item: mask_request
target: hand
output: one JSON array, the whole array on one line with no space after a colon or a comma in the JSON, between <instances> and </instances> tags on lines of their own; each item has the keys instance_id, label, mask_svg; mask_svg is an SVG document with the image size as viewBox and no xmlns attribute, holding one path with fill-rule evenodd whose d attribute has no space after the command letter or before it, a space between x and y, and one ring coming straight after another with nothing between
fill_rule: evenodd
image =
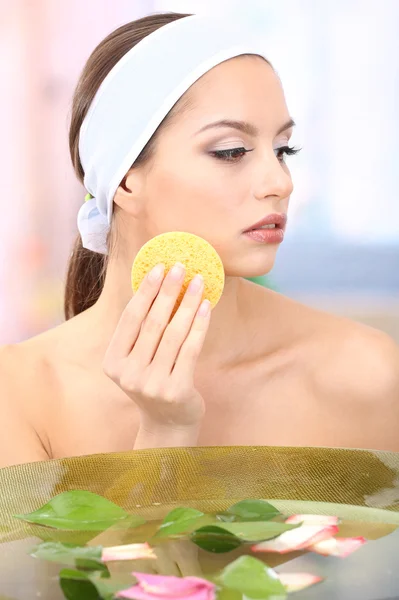
<instances>
[{"instance_id":1,"label":"hand","mask_svg":"<svg viewBox=\"0 0 399 600\"><path fill-rule=\"evenodd\" d=\"M203 277L198 276L192 280L175 315L170 319L186 273L183 266L178 264L164 277L164 265L158 265L146 276L136 293L125 309L108 348L103 363L103 370L135 403L140 410L141 426L139 437L148 439L148 445L175 445L165 443L166 438L173 437L177 445L191 445L190 440L197 436L205 409L204 400L194 386L194 371L210 323L210 304L208 300L201 302L203 290ZM145 447L146 443L142 440L138 446Z\"/></svg>"}]
</instances>

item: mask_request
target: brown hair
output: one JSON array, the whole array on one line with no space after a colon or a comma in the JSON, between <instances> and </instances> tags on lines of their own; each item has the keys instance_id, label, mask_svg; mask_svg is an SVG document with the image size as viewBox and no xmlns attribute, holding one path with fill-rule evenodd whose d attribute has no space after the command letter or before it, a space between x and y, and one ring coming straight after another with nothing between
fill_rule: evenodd
<instances>
[{"instance_id":1,"label":"brown hair","mask_svg":"<svg viewBox=\"0 0 399 600\"><path fill-rule=\"evenodd\" d=\"M69 143L72 162L78 178L83 183L84 173L79 157L78 147L80 127L99 87L106 76L119 60L133 47L147 36L166 24L191 15L170 12L151 15L128 23L120 27L110 34L98 45L90 56L82 72L73 97L71 121L69 135ZM98 300L104 284L108 261L108 256L83 248L80 234L78 235L68 264L64 300L64 312L66 321L89 308ZM134 164L136 166L142 165L149 160L153 153L156 139L161 127L166 123L167 116L139 155ZM110 230L107 241L110 253L113 249L114 243L114 236Z\"/></svg>"}]
</instances>

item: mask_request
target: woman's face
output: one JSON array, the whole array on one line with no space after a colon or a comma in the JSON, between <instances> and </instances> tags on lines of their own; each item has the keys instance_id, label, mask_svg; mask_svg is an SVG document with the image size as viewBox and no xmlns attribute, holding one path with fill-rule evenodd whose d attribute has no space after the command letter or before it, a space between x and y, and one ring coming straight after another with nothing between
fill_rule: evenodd
<instances>
[{"instance_id":1,"label":"woman's face","mask_svg":"<svg viewBox=\"0 0 399 600\"><path fill-rule=\"evenodd\" d=\"M286 214L293 186L289 170L284 161L284 151L278 150L287 146L292 132L292 127L280 81L270 65L259 56L240 56L219 64L198 80L182 98L183 108L160 133L154 155L146 169L140 225L147 238L169 231L185 231L201 236L212 244L222 258L227 275L249 277L266 273L272 268L279 243L260 242L242 233L269 214ZM238 129L232 126L210 126L221 120L244 122L249 125L248 130Z\"/></svg>"}]
</instances>

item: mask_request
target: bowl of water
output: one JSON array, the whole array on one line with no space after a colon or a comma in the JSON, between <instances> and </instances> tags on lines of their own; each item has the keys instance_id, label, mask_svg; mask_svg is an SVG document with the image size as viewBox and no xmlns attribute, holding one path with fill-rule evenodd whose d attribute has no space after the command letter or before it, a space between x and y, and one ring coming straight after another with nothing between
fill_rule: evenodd
<instances>
[{"instance_id":1,"label":"bowl of water","mask_svg":"<svg viewBox=\"0 0 399 600\"><path fill-rule=\"evenodd\" d=\"M182 577L193 576L212 580L230 564L243 556L253 556L278 573L311 573L320 578L321 583L295 593L292 598L334 600L392 600L399 597L399 454L379 451L332 448L264 447L198 447L157 449L93 455L19 465L0 470L0 600L90 598L77 589L66 591L60 584L61 570L71 566L36 555L31 550L45 543L77 545L85 548L110 547L154 541L166 516L178 508L191 509L212 518L228 514L229 508L246 500L261 500L270 503L280 515L272 522L280 522L291 514L333 515L339 518L339 537L363 537L367 541L354 553L346 557L326 556L303 549L282 554L254 552L254 544L240 544L215 551L203 544L196 543L192 535L181 535L157 541L157 560L118 561L108 564L107 580L129 582L132 571ZM126 519L114 524L110 522L96 528L81 526L54 527L51 521L36 522L20 516L32 514L65 493L84 491L105 499L141 521L132 528ZM219 594L223 600L249 598L247 594L224 592Z\"/></svg>"}]
</instances>

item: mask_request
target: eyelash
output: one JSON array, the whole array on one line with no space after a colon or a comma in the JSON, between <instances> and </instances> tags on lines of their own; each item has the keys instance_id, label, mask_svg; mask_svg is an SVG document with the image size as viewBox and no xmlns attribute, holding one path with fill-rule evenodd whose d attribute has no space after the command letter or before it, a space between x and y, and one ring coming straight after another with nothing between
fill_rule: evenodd
<instances>
[{"instance_id":1,"label":"eyelash","mask_svg":"<svg viewBox=\"0 0 399 600\"><path fill-rule=\"evenodd\" d=\"M212 151L210 154L216 158L228 162L236 162L240 161L244 157L246 153L254 151L254 149L249 150L242 147L237 148L222 150ZM282 153L279 158L278 158L280 162L284 162L284 155L295 155L302 149L298 148L289 146L284 146L279 148L278 149L278 153ZM233 156L233 153L238 153L242 156Z\"/></svg>"}]
</instances>

